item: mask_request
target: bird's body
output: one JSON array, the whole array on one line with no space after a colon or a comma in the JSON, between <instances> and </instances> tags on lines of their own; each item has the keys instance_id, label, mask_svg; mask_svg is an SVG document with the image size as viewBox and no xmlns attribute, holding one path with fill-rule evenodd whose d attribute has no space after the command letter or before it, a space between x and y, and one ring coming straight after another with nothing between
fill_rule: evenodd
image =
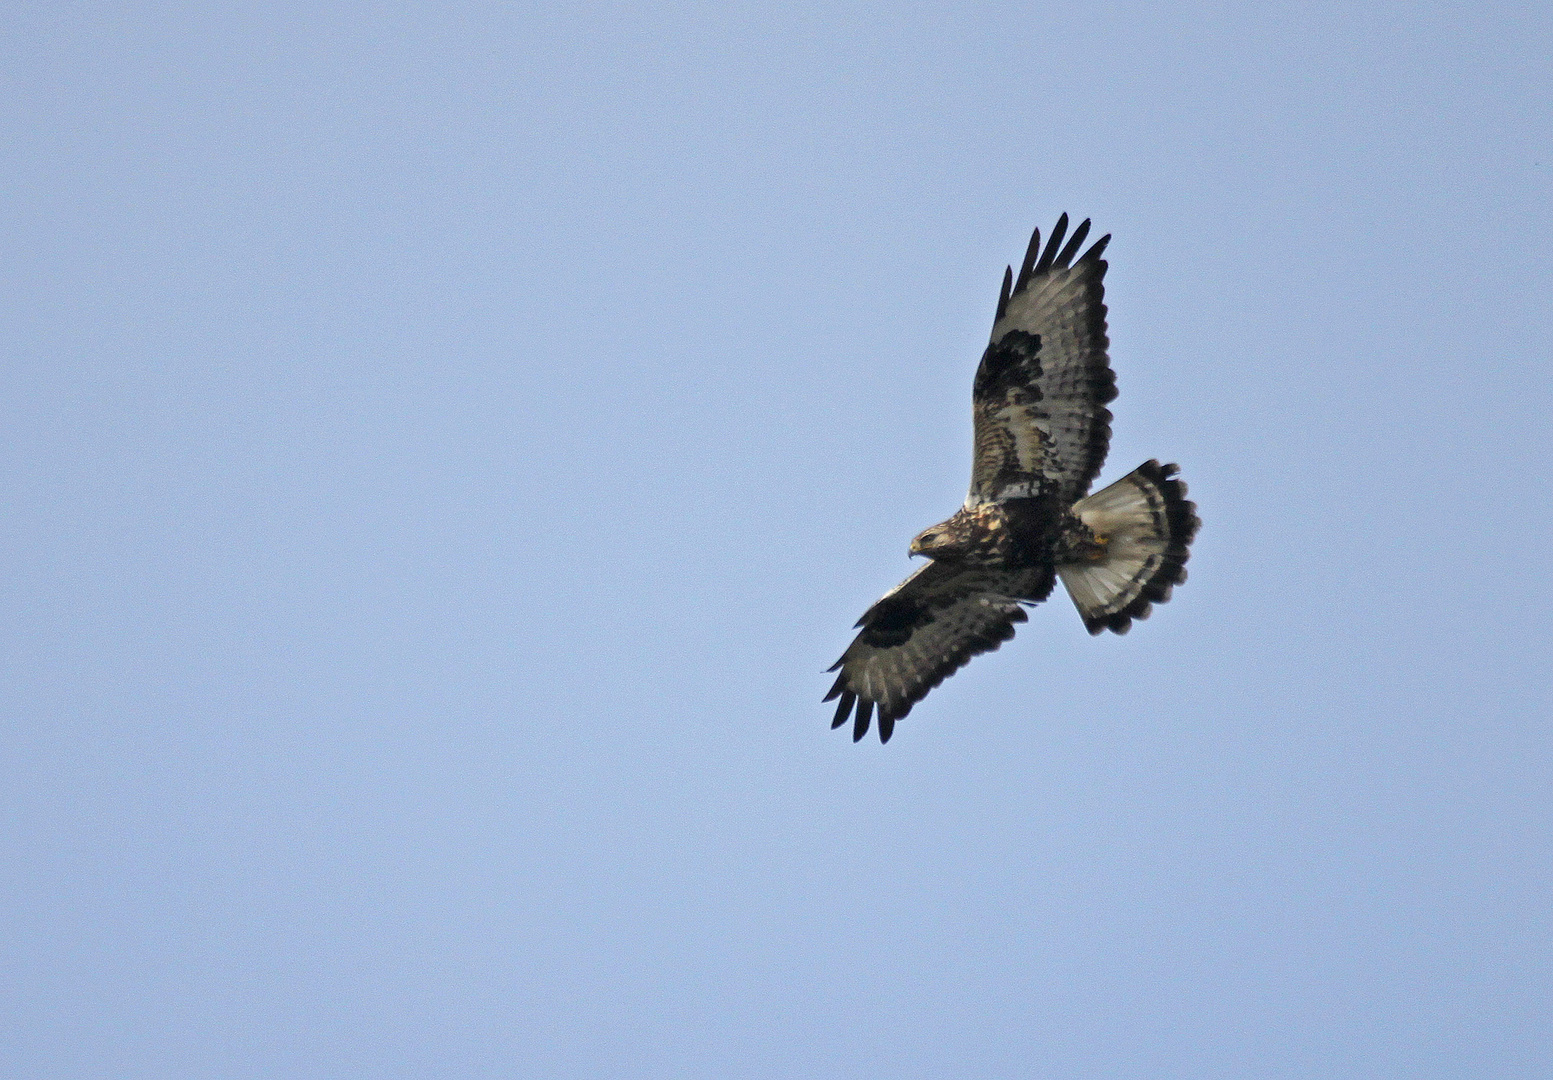
<instances>
[{"instance_id":1,"label":"bird's body","mask_svg":"<svg viewBox=\"0 0 1553 1080\"><path fill-rule=\"evenodd\" d=\"M863 737L877 708L881 741L926 693L978 653L998 648L1027 617L1022 606L1044 601L1060 576L1092 635L1106 629L1122 634L1184 579L1188 548L1199 523L1174 466L1151 461L1098 493L1085 497L1106 456L1115 383L1109 364L1103 292L1107 235L1074 261L1090 226L1086 220L1063 247L1068 218L1063 214L1043 252L1037 230L1017 278L1006 273L990 342L972 385L975 423L972 483L964 505L950 518L919 533L909 549L931 560L870 608L857 624L862 630L834 668L841 671L826 700L840 698L833 727L854 716L854 741Z\"/></svg>"},{"instance_id":2,"label":"bird's body","mask_svg":"<svg viewBox=\"0 0 1553 1080\"><path fill-rule=\"evenodd\" d=\"M1020 497L960 509L949 519L924 531L913 542L909 552L960 565L976 565L1014 570L1048 565L1055 554L1058 562L1071 562L1098 557L1104 550L1089 527L1063 505L1048 497Z\"/></svg>"}]
</instances>

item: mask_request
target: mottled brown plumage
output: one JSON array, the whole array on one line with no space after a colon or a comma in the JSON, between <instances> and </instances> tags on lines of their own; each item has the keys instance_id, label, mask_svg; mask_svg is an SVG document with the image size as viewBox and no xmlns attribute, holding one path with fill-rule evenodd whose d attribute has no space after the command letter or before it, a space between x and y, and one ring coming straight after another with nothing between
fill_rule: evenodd
<instances>
[{"instance_id":1,"label":"mottled brown plumage","mask_svg":"<svg viewBox=\"0 0 1553 1080\"><path fill-rule=\"evenodd\" d=\"M853 740L861 739L877 713L881 741L889 741L895 723L935 686L979 652L997 649L1027 617L1022 607L1040 602L1061 577L1090 632L1124 632L1184 580L1188 548L1199 523L1174 466L1150 461L1100 492L1085 497L1107 454L1111 416L1105 405L1117 395L1109 361L1103 288L1105 236L1074 261L1090 228L1086 219L1063 244L1068 222L1063 214L1043 249L1037 229L1016 278L1011 267L1005 273L991 339L973 383L974 432L972 481L965 503L953 516L917 535L909 550L931 560L870 608L859 622L860 633L832 670L841 670L825 701L839 698L833 728L853 717Z\"/></svg>"}]
</instances>

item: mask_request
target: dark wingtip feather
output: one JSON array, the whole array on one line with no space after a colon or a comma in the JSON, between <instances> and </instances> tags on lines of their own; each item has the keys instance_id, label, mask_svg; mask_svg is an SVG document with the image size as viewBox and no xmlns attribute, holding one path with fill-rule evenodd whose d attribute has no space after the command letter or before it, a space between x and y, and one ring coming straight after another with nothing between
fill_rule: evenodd
<instances>
[{"instance_id":1,"label":"dark wingtip feather","mask_svg":"<svg viewBox=\"0 0 1553 1080\"><path fill-rule=\"evenodd\" d=\"M874 703L871 699L863 698L859 699L854 719L853 739L854 743L860 741L868 731L873 710Z\"/></svg>"},{"instance_id":2,"label":"dark wingtip feather","mask_svg":"<svg viewBox=\"0 0 1553 1080\"><path fill-rule=\"evenodd\" d=\"M1111 234L1106 234L1097 241L1080 259L1081 262L1095 262L1099 261L1112 237Z\"/></svg>"},{"instance_id":3,"label":"dark wingtip feather","mask_svg":"<svg viewBox=\"0 0 1553 1080\"><path fill-rule=\"evenodd\" d=\"M1016 289L1023 289L1032 274L1032 269L1040 251L1041 232L1037 227L1033 232L1027 251L1022 262L1020 271L1015 285Z\"/></svg>"},{"instance_id":4,"label":"dark wingtip feather","mask_svg":"<svg viewBox=\"0 0 1553 1080\"><path fill-rule=\"evenodd\" d=\"M1010 298L1012 286L1012 266L1006 267L1005 276L1003 280L996 312L996 318L1002 318Z\"/></svg>"},{"instance_id":5,"label":"dark wingtip feather","mask_svg":"<svg viewBox=\"0 0 1553 1080\"><path fill-rule=\"evenodd\" d=\"M855 694L848 692L841 697L831 728L833 730L843 725L848 717L856 700Z\"/></svg>"},{"instance_id":6,"label":"dark wingtip feather","mask_svg":"<svg viewBox=\"0 0 1553 1080\"><path fill-rule=\"evenodd\" d=\"M1077 228L1056 258L1054 265L1060 268L1065 268L1069 266L1073 257L1081 246L1091 227L1091 219L1085 219Z\"/></svg>"},{"instance_id":7,"label":"dark wingtip feather","mask_svg":"<svg viewBox=\"0 0 1553 1080\"><path fill-rule=\"evenodd\" d=\"M1068 215L1063 213L1056 224L1044 250L1039 260L1033 269L1032 274L1043 274L1051 268L1066 231L1068 223Z\"/></svg>"},{"instance_id":8,"label":"dark wingtip feather","mask_svg":"<svg viewBox=\"0 0 1553 1080\"><path fill-rule=\"evenodd\" d=\"M881 744L888 742L893 734L895 719L894 715L881 708L878 717L878 730Z\"/></svg>"},{"instance_id":9,"label":"dark wingtip feather","mask_svg":"<svg viewBox=\"0 0 1553 1080\"><path fill-rule=\"evenodd\" d=\"M822 699L822 703L827 702L834 699L843 691L846 678L845 672L838 678L826 696ZM834 667L828 670L833 671L837 669ZM838 661L837 668L840 664Z\"/></svg>"}]
</instances>

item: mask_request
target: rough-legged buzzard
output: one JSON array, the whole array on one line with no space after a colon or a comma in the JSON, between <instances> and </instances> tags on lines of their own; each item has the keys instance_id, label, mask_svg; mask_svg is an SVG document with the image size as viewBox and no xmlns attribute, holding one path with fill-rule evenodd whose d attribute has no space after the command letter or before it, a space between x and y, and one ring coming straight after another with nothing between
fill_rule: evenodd
<instances>
[{"instance_id":1,"label":"rough-legged buzzard","mask_svg":"<svg viewBox=\"0 0 1553 1080\"><path fill-rule=\"evenodd\" d=\"M1188 548L1200 524L1175 466L1150 461L1094 495L1086 495L1107 454L1115 379L1110 367L1103 288L1105 235L1074 261L1091 226L1086 219L1063 244L1069 219L1063 214L1043 250L1036 229L1018 275L1006 270L990 341L973 381L974 457L970 490L963 506L949 519L918 534L909 550L930 560L871 607L857 624L862 630L832 670L841 672L824 700L840 699L832 727L853 717L853 741L863 738L877 713L880 741L889 741L894 727L931 689L979 653L997 649L1027 617L1022 606L1044 601L1060 577L1091 635L1107 629L1122 635L1185 579Z\"/></svg>"}]
</instances>

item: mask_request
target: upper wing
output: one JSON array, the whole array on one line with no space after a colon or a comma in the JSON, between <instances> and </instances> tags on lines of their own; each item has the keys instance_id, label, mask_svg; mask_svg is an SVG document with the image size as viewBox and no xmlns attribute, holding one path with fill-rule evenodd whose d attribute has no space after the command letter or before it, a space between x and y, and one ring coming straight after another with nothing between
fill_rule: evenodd
<instances>
[{"instance_id":1,"label":"upper wing","mask_svg":"<svg viewBox=\"0 0 1553 1080\"><path fill-rule=\"evenodd\" d=\"M856 704L853 738L857 741L867 733L871 714L877 705L881 741L889 741L895 722L909 713L914 704L976 654L993 650L1014 635L1014 624L1028 619L1019 602L1042 601L1054 586L1054 572L1050 567L1007 572L930 561L871 607L858 622L861 632L831 670L842 669L825 701L841 697L832 728L842 725Z\"/></svg>"},{"instance_id":2,"label":"upper wing","mask_svg":"<svg viewBox=\"0 0 1553 1080\"><path fill-rule=\"evenodd\" d=\"M1014 497L1057 495L1066 506L1084 495L1103 464L1108 448L1111 414L1104 406L1117 395L1110 365L1102 280L1108 265L1101 257L1110 237L1103 237L1073 263L1091 224L1086 219L1063 247L1068 218L1063 214L1042 253L1039 229L1034 234L1017 279L1006 271L990 343L977 371L973 392L975 436L973 473L967 506Z\"/></svg>"}]
</instances>

